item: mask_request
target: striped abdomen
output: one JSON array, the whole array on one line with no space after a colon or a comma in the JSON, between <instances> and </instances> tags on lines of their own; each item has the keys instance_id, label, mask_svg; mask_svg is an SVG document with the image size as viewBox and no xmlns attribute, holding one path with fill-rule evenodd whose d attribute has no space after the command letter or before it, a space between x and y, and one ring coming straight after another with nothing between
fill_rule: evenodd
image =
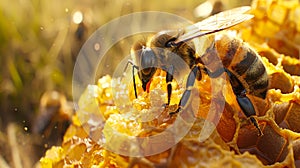
<instances>
[{"instance_id":1,"label":"striped abdomen","mask_svg":"<svg viewBox=\"0 0 300 168\"><path fill-rule=\"evenodd\" d=\"M208 52L218 55L222 62L222 65L234 75L241 83L248 93L258 97L265 98L268 87L268 76L265 68L257 53L247 45L240 40L229 36L225 34L216 35L215 40ZM212 54L207 54L212 57ZM209 56L206 58L209 59Z\"/></svg>"}]
</instances>

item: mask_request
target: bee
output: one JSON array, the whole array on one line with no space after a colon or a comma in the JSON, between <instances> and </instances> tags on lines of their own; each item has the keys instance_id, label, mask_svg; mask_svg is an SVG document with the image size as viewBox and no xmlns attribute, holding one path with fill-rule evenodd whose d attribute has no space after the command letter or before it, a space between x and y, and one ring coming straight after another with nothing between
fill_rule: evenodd
<instances>
[{"instance_id":1,"label":"bee","mask_svg":"<svg viewBox=\"0 0 300 168\"><path fill-rule=\"evenodd\" d=\"M55 91L47 91L42 95L38 112L39 112L36 117L34 121L34 123L32 127L32 131L34 134L38 134L42 135L46 138L49 138L51 136L55 137L54 135L60 136L64 134L64 132L69 124L71 123L71 119L74 112L73 105L66 99L65 95L59 92ZM55 126L56 127L57 127L56 131L54 131Z\"/></svg>"},{"instance_id":2,"label":"bee","mask_svg":"<svg viewBox=\"0 0 300 168\"><path fill-rule=\"evenodd\" d=\"M262 133L255 117L256 113L254 106L248 96L249 94L260 98L265 99L268 88L268 78L265 67L262 62L258 54L241 40L223 33L216 33L251 19L253 15L245 13L251 8L247 6L243 6L222 12L209 17L193 25L177 30L165 30L157 33L147 43L139 42L132 46L132 51L135 62L130 60L127 63L132 65L134 89L136 98L137 98L137 92L134 75L135 69L137 70L139 79L141 80L143 90L149 92L149 87L153 76L159 67L166 72L167 91L168 99L166 105L169 105L172 92L172 87L171 83L175 72L180 70L170 63L170 59L176 55L183 59L190 69L187 79L185 90L178 105L177 110L170 112L171 115L180 112L186 107L191 94L191 90L196 80L201 80L203 72L211 78L216 78L225 73L228 77L237 101L242 111L246 115L258 130L260 136ZM193 39L205 36L208 40L200 48L204 49L204 52L196 52Z\"/></svg>"}]
</instances>

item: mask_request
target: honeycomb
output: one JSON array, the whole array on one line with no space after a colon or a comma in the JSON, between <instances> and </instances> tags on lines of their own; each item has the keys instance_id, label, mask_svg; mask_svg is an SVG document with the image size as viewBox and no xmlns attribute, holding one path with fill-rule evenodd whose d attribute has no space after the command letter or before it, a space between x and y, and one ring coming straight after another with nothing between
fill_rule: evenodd
<instances>
[{"instance_id":1,"label":"honeycomb","mask_svg":"<svg viewBox=\"0 0 300 168\"><path fill-rule=\"evenodd\" d=\"M46 152L45 156L40 159L40 167L172 167L300 167L300 161L300 44L300 5L298 0L257 0L252 3L251 13L255 15L255 18L232 29L238 31L238 35L259 53L266 68L270 81L269 91L265 100L254 97L250 97L258 113L256 119L264 135L258 136L257 130L242 113L228 82L223 89L219 91L219 95L224 95L225 101L222 112L218 113L218 107L212 110L219 118L218 122L210 121L215 127L208 138L200 141L200 136L208 117L213 100L218 100L211 91L211 79L205 75L201 81L196 82L196 86L191 95L193 101L189 101L187 109L194 113L190 114L186 113L170 116L169 111L176 109L184 88L176 81L172 82L173 91L170 106L165 108L162 102L166 102L166 84L164 78L164 72L158 72L154 77L150 87L151 93L145 93L138 89L139 96L135 100L133 89L119 88L118 92L128 93L128 99L120 97L118 98L131 103L124 103L120 111L113 98L112 79L109 75L99 79L97 85L90 85L80 98L79 105L83 110L78 111L72 119L72 123L65 134L62 145L53 147ZM177 119L181 116L186 122L190 122L189 115L195 117L185 135L179 140L174 139L174 145L162 152L144 156L134 155L140 152L133 139L128 141L128 137L146 138L166 132L173 125L177 124ZM129 152L130 156L113 152L111 148L117 149ZM132 112L136 121L125 117L127 111ZM162 104L157 108L151 110L151 104ZM144 147L144 152L156 150L149 147ZM109 134L113 131L126 136L117 136L117 134ZM179 123L178 128L186 127L184 123ZM137 88L141 88L141 84L137 82ZM146 121L145 116L152 119ZM91 111L88 115L85 111ZM163 147L158 144L157 148Z\"/></svg>"}]
</instances>

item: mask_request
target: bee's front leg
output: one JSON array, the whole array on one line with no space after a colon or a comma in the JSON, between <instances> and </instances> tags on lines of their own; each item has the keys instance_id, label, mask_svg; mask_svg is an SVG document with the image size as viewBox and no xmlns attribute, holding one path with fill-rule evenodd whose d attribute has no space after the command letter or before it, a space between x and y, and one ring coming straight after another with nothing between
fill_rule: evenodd
<instances>
[{"instance_id":1,"label":"bee's front leg","mask_svg":"<svg viewBox=\"0 0 300 168\"><path fill-rule=\"evenodd\" d=\"M174 111L169 113L171 115L175 114L182 111L186 106L188 103L188 101L190 98L192 88L194 85L196 79L199 80L201 80L202 77L201 72L200 66L195 65L195 66L192 67L191 71L188 76L186 84L186 89L183 94L180 100L177 110Z\"/></svg>"},{"instance_id":2,"label":"bee's front leg","mask_svg":"<svg viewBox=\"0 0 300 168\"><path fill-rule=\"evenodd\" d=\"M139 70L139 67L138 66L134 64L132 60L128 60L128 61L124 69L124 73L127 69L129 64L133 65L132 66L132 76L134 88L135 93L135 97L137 98L137 94L136 83L134 73L135 73L135 69Z\"/></svg>"}]
</instances>

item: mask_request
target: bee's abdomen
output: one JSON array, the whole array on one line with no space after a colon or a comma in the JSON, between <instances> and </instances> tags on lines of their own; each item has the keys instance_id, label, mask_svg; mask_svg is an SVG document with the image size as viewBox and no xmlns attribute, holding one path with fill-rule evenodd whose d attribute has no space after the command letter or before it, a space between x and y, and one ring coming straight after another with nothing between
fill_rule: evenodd
<instances>
[{"instance_id":1,"label":"bee's abdomen","mask_svg":"<svg viewBox=\"0 0 300 168\"><path fill-rule=\"evenodd\" d=\"M253 95L263 98L265 98L268 87L268 76L265 67L261 61L257 56L254 62L253 62L247 70L241 77L241 79L244 79L248 85L249 87L249 91L252 92Z\"/></svg>"},{"instance_id":2,"label":"bee's abdomen","mask_svg":"<svg viewBox=\"0 0 300 168\"><path fill-rule=\"evenodd\" d=\"M249 93L254 95L258 97L265 98L268 87L268 76L265 67L256 52L240 40L223 35L215 44L218 51L219 57L220 57L225 68L232 72L232 74L236 76Z\"/></svg>"}]
</instances>

